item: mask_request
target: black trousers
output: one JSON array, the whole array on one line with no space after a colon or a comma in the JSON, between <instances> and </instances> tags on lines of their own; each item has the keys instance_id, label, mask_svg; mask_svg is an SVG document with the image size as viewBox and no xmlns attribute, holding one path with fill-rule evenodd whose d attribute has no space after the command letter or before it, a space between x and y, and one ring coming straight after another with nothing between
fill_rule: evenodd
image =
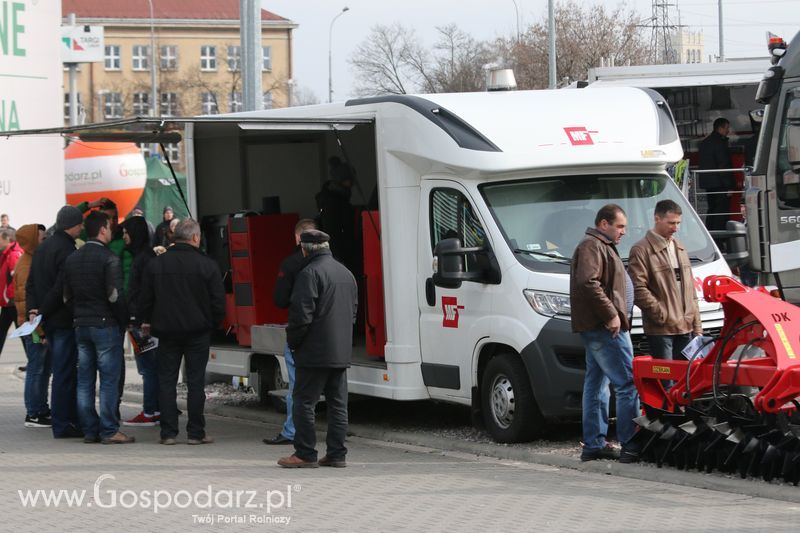
<instances>
[{"instance_id":1,"label":"black trousers","mask_svg":"<svg viewBox=\"0 0 800 533\"><path fill-rule=\"evenodd\" d=\"M0 354L2 352L10 326L13 324L17 325L16 321L17 315L16 307L13 305L4 307L0 307Z\"/></svg>"},{"instance_id":2,"label":"black trousers","mask_svg":"<svg viewBox=\"0 0 800 533\"><path fill-rule=\"evenodd\" d=\"M730 212L730 197L726 194L720 194L728 191L725 189L715 189L706 189L706 192L711 193L706 197L708 208L705 223L708 230L725 230L727 221L733 216L721 214Z\"/></svg>"},{"instance_id":3,"label":"black trousers","mask_svg":"<svg viewBox=\"0 0 800 533\"><path fill-rule=\"evenodd\" d=\"M294 443L296 456L307 461L317 461L315 422L315 408L321 394L325 393L328 427L326 441L328 457L332 459L345 459L347 452L345 444L348 422L348 411L347 404L348 398L346 368L319 368L297 367L293 398L293 416L295 427Z\"/></svg>"},{"instance_id":4,"label":"black trousers","mask_svg":"<svg viewBox=\"0 0 800 533\"><path fill-rule=\"evenodd\" d=\"M185 338L175 339L159 339L158 355L159 401L161 410L160 419L160 433L162 439L173 438L179 433L176 387L182 360L185 356L185 365L188 393L187 407L188 413L187 434L189 439L202 439L205 435L205 423L204 412L205 394L204 389L206 368L209 357L210 334L206 333Z\"/></svg>"}]
</instances>

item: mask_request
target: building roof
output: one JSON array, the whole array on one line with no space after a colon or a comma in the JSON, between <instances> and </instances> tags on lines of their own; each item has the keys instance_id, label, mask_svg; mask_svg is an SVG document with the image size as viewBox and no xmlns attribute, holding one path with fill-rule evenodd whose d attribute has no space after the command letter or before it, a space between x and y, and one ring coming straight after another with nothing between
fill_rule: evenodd
<instances>
[{"instance_id":1,"label":"building roof","mask_svg":"<svg viewBox=\"0 0 800 533\"><path fill-rule=\"evenodd\" d=\"M162 20L169 19L228 20L240 20L240 0L153 0L153 18ZM61 0L63 17L73 12L78 19L150 19L149 2L143 0L139 1L125 0ZM284 22L289 22L289 20L269 11L261 9L261 21Z\"/></svg>"}]
</instances>

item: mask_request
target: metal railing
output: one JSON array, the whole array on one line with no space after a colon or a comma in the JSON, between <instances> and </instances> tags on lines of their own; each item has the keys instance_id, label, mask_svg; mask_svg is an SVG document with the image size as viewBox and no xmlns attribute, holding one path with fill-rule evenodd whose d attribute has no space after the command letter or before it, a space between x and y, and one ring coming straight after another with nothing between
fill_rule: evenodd
<instances>
[{"instance_id":1,"label":"metal railing","mask_svg":"<svg viewBox=\"0 0 800 533\"><path fill-rule=\"evenodd\" d=\"M741 172L745 177L745 182L750 171L751 167L745 167L721 169L711 169L707 170L691 169L688 170L689 178L689 191L688 198L690 203L696 212L705 218L705 223L708 227L708 218L713 216L726 217L738 216L742 214L741 211L710 213L707 212L707 199L711 196L721 195L730 196L736 194L743 194L746 184L743 188L726 191L721 191L709 192L699 188L698 184L700 175L707 174L711 174ZM701 199L706 199L706 209L701 211L699 203Z\"/></svg>"}]
</instances>

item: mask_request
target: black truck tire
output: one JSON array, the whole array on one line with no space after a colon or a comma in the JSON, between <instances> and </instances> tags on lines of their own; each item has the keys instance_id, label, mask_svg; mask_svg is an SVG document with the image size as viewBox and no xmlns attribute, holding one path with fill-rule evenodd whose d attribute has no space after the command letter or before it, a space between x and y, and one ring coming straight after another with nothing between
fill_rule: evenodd
<instances>
[{"instance_id":1,"label":"black truck tire","mask_svg":"<svg viewBox=\"0 0 800 533\"><path fill-rule=\"evenodd\" d=\"M504 443L524 442L532 439L543 430L544 420L536 404L530 382L524 365L519 356L515 354L504 353L493 357L486 366L481 381L481 405L486 429L497 442Z\"/></svg>"}]
</instances>

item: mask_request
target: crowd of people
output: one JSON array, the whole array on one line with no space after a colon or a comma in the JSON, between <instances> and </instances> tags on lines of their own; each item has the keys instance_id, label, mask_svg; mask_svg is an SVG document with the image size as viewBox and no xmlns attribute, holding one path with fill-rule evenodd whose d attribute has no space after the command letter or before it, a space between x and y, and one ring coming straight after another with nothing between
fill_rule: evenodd
<instances>
[{"instance_id":1,"label":"crowd of people","mask_svg":"<svg viewBox=\"0 0 800 533\"><path fill-rule=\"evenodd\" d=\"M174 445L180 430L176 387L182 362L187 386L187 444L210 444L215 440L205 432L204 387L212 331L221 325L225 311L225 292L218 264L201 251L201 226L191 218L177 220L171 207L164 207L163 220L155 229L143 216L141 209L134 209L121 224L115 203L105 198L75 206L62 206L51 229L41 224L27 224L15 231L4 214L0 235L0 291L2 306L1 350L11 323L31 329L21 338L27 359L25 389L26 427L49 428L56 439L81 438L85 443L126 444L136 440L120 430L120 426L160 426L160 444ZM296 452L277 463L287 468L346 465L347 392L346 369L350 363L358 290L352 273L331 255L329 235L317 229L315 221L304 218L295 227L296 250L282 262L273 297L277 306L290 310L285 355L289 376L288 417L277 438L263 440L268 444L294 444ZM143 385L143 409L130 420L121 421L120 408L125 379L124 336L130 335ZM317 460L314 409L324 392L327 401L329 428L326 456Z\"/></svg>"}]
</instances>

